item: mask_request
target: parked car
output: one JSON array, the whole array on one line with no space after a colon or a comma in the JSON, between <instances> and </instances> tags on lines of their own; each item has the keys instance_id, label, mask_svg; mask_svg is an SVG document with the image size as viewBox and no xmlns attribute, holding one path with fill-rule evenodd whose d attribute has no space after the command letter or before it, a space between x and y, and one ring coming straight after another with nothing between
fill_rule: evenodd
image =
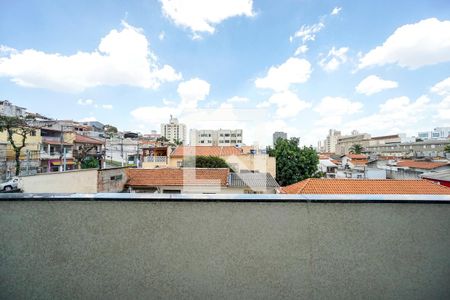
<instances>
[{"instance_id":1,"label":"parked car","mask_svg":"<svg viewBox=\"0 0 450 300\"><path fill-rule=\"evenodd\" d=\"M20 180L18 177L12 177L11 179L6 182L0 184L0 191L10 191L15 190L19 188L19 184Z\"/></svg>"}]
</instances>

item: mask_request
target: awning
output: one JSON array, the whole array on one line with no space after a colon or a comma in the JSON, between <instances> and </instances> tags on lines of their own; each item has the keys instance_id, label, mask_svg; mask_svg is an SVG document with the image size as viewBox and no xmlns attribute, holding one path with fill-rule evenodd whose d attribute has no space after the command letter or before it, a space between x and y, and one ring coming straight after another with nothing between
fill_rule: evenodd
<instances>
[{"instance_id":1,"label":"awning","mask_svg":"<svg viewBox=\"0 0 450 300\"><path fill-rule=\"evenodd\" d=\"M57 161L58 162L52 162L51 164L55 166L57 166L61 165L61 162ZM72 161L68 161L67 160L66 165L73 165L76 163Z\"/></svg>"}]
</instances>

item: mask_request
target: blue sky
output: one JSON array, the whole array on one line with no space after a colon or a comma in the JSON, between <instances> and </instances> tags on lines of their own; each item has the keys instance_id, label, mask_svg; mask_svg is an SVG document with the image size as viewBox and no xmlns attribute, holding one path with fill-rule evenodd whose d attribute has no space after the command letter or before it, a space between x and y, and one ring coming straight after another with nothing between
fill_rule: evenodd
<instances>
[{"instance_id":1,"label":"blue sky","mask_svg":"<svg viewBox=\"0 0 450 300\"><path fill-rule=\"evenodd\" d=\"M419 131L450 125L450 1L298 1L200 0L192 1L172 0L104 1L0 1L0 97L54 118L81 120L93 119L116 125L121 129L145 132L155 129L172 114L192 128L243 128L245 143L270 144L272 131L285 130L291 136L300 136L303 143L316 145L317 140L324 138L329 127L348 133L353 129L377 135L399 133L414 135Z\"/></svg>"}]
</instances>

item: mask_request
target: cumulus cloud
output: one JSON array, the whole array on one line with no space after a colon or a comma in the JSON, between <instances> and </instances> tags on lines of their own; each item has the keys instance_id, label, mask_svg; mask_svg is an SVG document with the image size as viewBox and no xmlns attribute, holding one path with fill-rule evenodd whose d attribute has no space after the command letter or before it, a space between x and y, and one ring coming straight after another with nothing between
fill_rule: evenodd
<instances>
[{"instance_id":1,"label":"cumulus cloud","mask_svg":"<svg viewBox=\"0 0 450 300\"><path fill-rule=\"evenodd\" d=\"M182 82L179 85L177 91L181 99L180 105L182 109L189 109L196 108L199 101L204 100L210 91L210 84L204 80L197 78L195 78L190 80Z\"/></svg>"},{"instance_id":2,"label":"cumulus cloud","mask_svg":"<svg viewBox=\"0 0 450 300\"><path fill-rule=\"evenodd\" d=\"M396 29L394 33L381 45L368 52L367 54L363 55L359 62L359 69L377 65L380 66L388 64L398 64L399 66L411 69L416 69L423 66L436 64L450 61L450 21L441 21L435 18L429 18L413 24L404 25Z\"/></svg>"},{"instance_id":3,"label":"cumulus cloud","mask_svg":"<svg viewBox=\"0 0 450 300\"><path fill-rule=\"evenodd\" d=\"M316 37L316 34L322 30L325 26L324 22L320 22L312 25L302 25L300 29L296 32L294 34L294 38L300 38L302 41L304 43L308 41L314 41Z\"/></svg>"},{"instance_id":4,"label":"cumulus cloud","mask_svg":"<svg viewBox=\"0 0 450 300\"><path fill-rule=\"evenodd\" d=\"M55 53L46 53L38 50L28 49L21 51L9 51L6 56L0 58L0 76L8 77L18 85L26 87L43 88L60 91L79 92L91 87L126 85L152 89L156 89L164 82L180 80L182 75L176 72L170 65L159 66L156 56L150 51L149 42L141 30L122 21L122 30L111 30L100 42L98 48L91 52L79 52L68 56Z\"/></svg>"},{"instance_id":5,"label":"cumulus cloud","mask_svg":"<svg viewBox=\"0 0 450 300\"><path fill-rule=\"evenodd\" d=\"M232 103L244 103L249 102L249 99L245 97L235 96L232 97L228 99L227 98L227 102Z\"/></svg>"},{"instance_id":6,"label":"cumulus cloud","mask_svg":"<svg viewBox=\"0 0 450 300\"><path fill-rule=\"evenodd\" d=\"M331 15L338 15L342 9L342 7L335 7L330 14Z\"/></svg>"},{"instance_id":7,"label":"cumulus cloud","mask_svg":"<svg viewBox=\"0 0 450 300\"><path fill-rule=\"evenodd\" d=\"M295 52L294 55L297 56L301 54L304 54L310 49L306 46L308 45L302 45L298 47Z\"/></svg>"},{"instance_id":8,"label":"cumulus cloud","mask_svg":"<svg viewBox=\"0 0 450 300\"><path fill-rule=\"evenodd\" d=\"M321 117L316 123L316 125L325 126L336 126L342 123L344 115L346 116L361 112L363 106L362 102L352 101L346 98L340 97L336 97L326 96L314 107L314 111L316 111Z\"/></svg>"},{"instance_id":9,"label":"cumulus cloud","mask_svg":"<svg viewBox=\"0 0 450 300\"><path fill-rule=\"evenodd\" d=\"M342 64L346 62L348 58L347 57L347 53L349 49L348 47L342 47L337 49L333 46L331 50L329 52L326 57L325 57L319 61L319 64L325 71L330 72L336 71L340 66Z\"/></svg>"},{"instance_id":10,"label":"cumulus cloud","mask_svg":"<svg viewBox=\"0 0 450 300\"><path fill-rule=\"evenodd\" d=\"M441 96L450 96L450 77L448 78L443 80L434 85L431 89L431 92Z\"/></svg>"},{"instance_id":11,"label":"cumulus cloud","mask_svg":"<svg viewBox=\"0 0 450 300\"><path fill-rule=\"evenodd\" d=\"M283 91L288 90L291 84L302 83L306 82L309 78L312 71L311 69L311 65L306 59L292 58L292 57L282 64L278 66L272 66L267 73L265 77L255 79L255 86L259 88L264 88L271 89L275 91Z\"/></svg>"},{"instance_id":12,"label":"cumulus cloud","mask_svg":"<svg viewBox=\"0 0 450 300\"><path fill-rule=\"evenodd\" d=\"M253 0L229 0L225 1L219 0L193 0L189 1L181 0L161 0L163 14L177 25L182 27L189 28L194 34L194 38L200 38L199 33L206 32L211 34L215 32L215 25L220 23L225 20L232 17L243 16L251 17L254 15L253 8Z\"/></svg>"},{"instance_id":13,"label":"cumulus cloud","mask_svg":"<svg viewBox=\"0 0 450 300\"><path fill-rule=\"evenodd\" d=\"M283 119L286 118L290 118L295 116L301 111L312 106L310 103L302 100L294 93L291 91L284 91L277 93L273 94L268 100L261 103L256 107L260 108L269 107L274 104L277 108L275 113L275 117Z\"/></svg>"},{"instance_id":14,"label":"cumulus cloud","mask_svg":"<svg viewBox=\"0 0 450 300\"><path fill-rule=\"evenodd\" d=\"M438 104L437 109L437 118L442 121L450 121L450 96L447 96Z\"/></svg>"},{"instance_id":15,"label":"cumulus cloud","mask_svg":"<svg viewBox=\"0 0 450 300\"><path fill-rule=\"evenodd\" d=\"M388 80L384 80L379 77L375 75L370 75L362 80L356 87L355 89L357 93L368 95L372 95L380 92L387 89L397 88L398 87L398 83L394 81Z\"/></svg>"}]
</instances>

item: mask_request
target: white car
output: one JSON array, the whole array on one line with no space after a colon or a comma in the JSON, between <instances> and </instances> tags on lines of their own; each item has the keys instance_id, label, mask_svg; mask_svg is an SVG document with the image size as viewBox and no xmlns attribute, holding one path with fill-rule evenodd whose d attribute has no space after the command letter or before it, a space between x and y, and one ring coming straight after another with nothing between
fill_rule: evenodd
<instances>
[{"instance_id":1,"label":"white car","mask_svg":"<svg viewBox=\"0 0 450 300\"><path fill-rule=\"evenodd\" d=\"M11 191L19 188L20 179L17 177L13 177L8 181L0 184L0 191Z\"/></svg>"}]
</instances>

